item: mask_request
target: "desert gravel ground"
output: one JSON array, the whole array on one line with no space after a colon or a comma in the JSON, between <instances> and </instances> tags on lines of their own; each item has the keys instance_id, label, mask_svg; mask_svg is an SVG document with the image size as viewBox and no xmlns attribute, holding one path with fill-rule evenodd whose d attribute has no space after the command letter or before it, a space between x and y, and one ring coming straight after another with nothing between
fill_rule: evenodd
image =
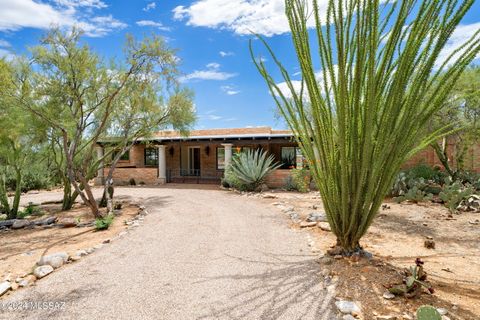
<instances>
[{"instance_id":1,"label":"desert gravel ground","mask_svg":"<svg viewBox=\"0 0 480 320\"><path fill-rule=\"evenodd\" d=\"M219 190L182 186L165 188L116 188L116 195L127 195L145 204L149 213L142 225L132 230L126 235L76 263L63 267L40 281L34 287L18 291L2 302L35 301L65 301L65 308L61 310L12 311L0 314L0 319L241 319L337 319L331 307L334 293L324 288L317 257L309 252L305 234L288 227L287 217L257 200ZM61 193L50 192L27 196L24 200L36 202L61 198Z\"/></svg>"}]
</instances>

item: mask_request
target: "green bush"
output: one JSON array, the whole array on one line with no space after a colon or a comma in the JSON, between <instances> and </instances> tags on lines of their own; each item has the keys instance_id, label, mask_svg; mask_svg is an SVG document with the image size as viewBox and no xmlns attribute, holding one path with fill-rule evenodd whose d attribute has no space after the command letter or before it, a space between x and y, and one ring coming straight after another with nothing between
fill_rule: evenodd
<instances>
[{"instance_id":1,"label":"green bush","mask_svg":"<svg viewBox=\"0 0 480 320\"><path fill-rule=\"evenodd\" d=\"M440 320L443 318L442 317L438 311L432 306L427 305L423 305L417 309L416 314L417 320Z\"/></svg>"},{"instance_id":2,"label":"green bush","mask_svg":"<svg viewBox=\"0 0 480 320\"><path fill-rule=\"evenodd\" d=\"M300 168L302 169L292 169L291 173L291 177L289 177L286 186L286 190L293 191L303 192L304 193L309 191L310 189L310 177L309 170L305 168Z\"/></svg>"},{"instance_id":3,"label":"green bush","mask_svg":"<svg viewBox=\"0 0 480 320\"><path fill-rule=\"evenodd\" d=\"M112 224L114 219L114 217L113 213L102 218L97 218L95 221L95 226L96 230L104 230L108 229L111 224Z\"/></svg>"},{"instance_id":4,"label":"green bush","mask_svg":"<svg viewBox=\"0 0 480 320\"><path fill-rule=\"evenodd\" d=\"M243 188L247 191L252 191L257 190L259 186L263 183L266 176L271 171L281 166L278 163L274 163L273 154L267 157L267 153L262 150L247 150L246 152L242 152L233 157L230 165L227 169L225 175L228 181L232 183L234 187L239 187Z\"/></svg>"},{"instance_id":5,"label":"green bush","mask_svg":"<svg viewBox=\"0 0 480 320\"><path fill-rule=\"evenodd\" d=\"M18 212L17 217L21 219L31 215L40 215L41 211L37 204L35 205L31 203L29 203L25 210Z\"/></svg>"},{"instance_id":6,"label":"green bush","mask_svg":"<svg viewBox=\"0 0 480 320\"><path fill-rule=\"evenodd\" d=\"M21 191L26 192L31 190L50 189L57 184L56 178L52 175L51 170L44 165L40 164L33 164L33 165L26 167L23 171L21 186ZM16 186L16 178L15 173L11 170L7 170L6 175L6 179L5 183L8 190L15 190Z\"/></svg>"},{"instance_id":7,"label":"green bush","mask_svg":"<svg viewBox=\"0 0 480 320\"><path fill-rule=\"evenodd\" d=\"M439 197L444 203L447 208L452 212L457 212L457 208L463 200L471 196L475 191L474 187L469 185L465 185L458 181L451 183L447 183L444 187L442 192L440 192Z\"/></svg>"}]
</instances>

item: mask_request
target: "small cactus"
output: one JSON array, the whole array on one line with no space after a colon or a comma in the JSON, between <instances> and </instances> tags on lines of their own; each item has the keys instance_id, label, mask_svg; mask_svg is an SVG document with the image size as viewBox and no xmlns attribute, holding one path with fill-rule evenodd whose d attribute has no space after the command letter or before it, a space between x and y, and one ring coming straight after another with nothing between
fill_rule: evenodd
<instances>
[{"instance_id":1,"label":"small cactus","mask_svg":"<svg viewBox=\"0 0 480 320\"><path fill-rule=\"evenodd\" d=\"M424 306L419 307L416 312L417 320L442 320L442 318L439 312L432 306L426 305L422 305Z\"/></svg>"}]
</instances>

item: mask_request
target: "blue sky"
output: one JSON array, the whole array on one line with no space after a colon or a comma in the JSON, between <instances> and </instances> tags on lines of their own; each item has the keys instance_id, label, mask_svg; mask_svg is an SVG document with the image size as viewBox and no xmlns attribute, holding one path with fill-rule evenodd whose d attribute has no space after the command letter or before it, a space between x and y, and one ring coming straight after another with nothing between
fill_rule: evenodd
<instances>
[{"instance_id":1,"label":"blue sky","mask_svg":"<svg viewBox=\"0 0 480 320\"><path fill-rule=\"evenodd\" d=\"M78 25L86 31L85 39L94 50L106 58L119 57L127 33L140 37L154 33L164 36L171 47L179 49L178 55L182 60L181 69L184 74L184 84L194 90L198 117L197 128L239 127L267 125L281 129L285 125L275 117L275 106L265 84L252 63L248 49L248 41L252 38L250 31L257 32L268 37L268 41L292 74L298 71L288 31L288 26L283 13L283 0L200 0L194 1L96 0L0 0L0 56L15 53L28 53L27 47L37 44L40 37L52 23L66 27ZM480 28L480 0L476 2L458 30L453 36L446 51L452 50ZM320 5L324 6L326 1L320 0Z\"/></svg>"}]
</instances>

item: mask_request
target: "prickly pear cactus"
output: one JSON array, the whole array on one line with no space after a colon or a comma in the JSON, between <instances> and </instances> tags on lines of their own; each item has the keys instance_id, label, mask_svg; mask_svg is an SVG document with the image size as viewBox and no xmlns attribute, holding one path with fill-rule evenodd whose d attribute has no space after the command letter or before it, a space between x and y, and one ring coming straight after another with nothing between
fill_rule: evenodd
<instances>
[{"instance_id":1,"label":"prickly pear cactus","mask_svg":"<svg viewBox=\"0 0 480 320\"><path fill-rule=\"evenodd\" d=\"M440 314L434 307L426 305L419 307L416 312L417 320L442 320L442 318Z\"/></svg>"}]
</instances>

